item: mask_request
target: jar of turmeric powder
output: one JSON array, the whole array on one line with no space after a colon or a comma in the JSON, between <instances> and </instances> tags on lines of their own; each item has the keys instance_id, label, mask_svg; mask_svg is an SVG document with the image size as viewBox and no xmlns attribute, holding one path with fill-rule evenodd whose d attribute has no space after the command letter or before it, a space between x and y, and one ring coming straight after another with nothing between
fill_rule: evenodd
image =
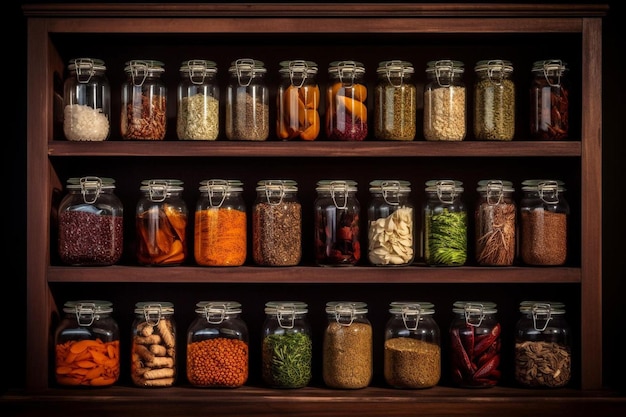
<instances>
[{"instance_id":1,"label":"jar of turmeric powder","mask_svg":"<svg viewBox=\"0 0 626 417\"><path fill-rule=\"evenodd\" d=\"M136 223L137 245L136 251L138 262L143 265L166 266L179 265L185 261L187 251L186 238L187 218L188 214L186 204L182 198L183 182L175 179L151 179L142 181L140 189L141 195L136 207Z\"/></svg>"},{"instance_id":2,"label":"jar of turmeric powder","mask_svg":"<svg viewBox=\"0 0 626 417\"><path fill-rule=\"evenodd\" d=\"M201 301L196 304L196 317L189 327L187 334L187 378L190 384L197 387L218 388L235 388L244 385L247 381L249 369L249 337L247 325L240 316L242 312L241 304L234 301Z\"/></svg>"},{"instance_id":3,"label":"jar of turmeric powder","mask_svg":"<svg viewBox=\"0 0 626 417\"><path fill-rule=\"evenodd\" d=\"M279 73L281 78L278 90L277 101L277 133L280 140L295 140L299 139L311 141L317 139L320 131L319 101L320 93L316 79L318 68L316 62L301 60L281 61Z\"/></svg>"},{"instance_id":4,"label":"jar of turmeric powder","mask_svg":"<svg viewBox=\"0 0 626 417\"><path fill-rule=\"evenodd\" d=\"M82 300L78 301L67 301L63 308L64 315L56 329L54 338L55 348L55 378L58 385L67 386L101 387L114 385L118 380L120 373L120 336L118 324L112 316L113 309L111 301L97 300Z\"/></svg>"},{"instance_id":5,"label":"jar of turmeric powder","mask_svg":"<svg viewBox=\"0 0 626 417\"><path fill-rule=\"evenodd\" d=\"M325 122L327 139L338 141L361 141L366 139L368 131L367 87L365 81L365 66L360 62L348 60L346 61L337 61L330 63L328 70L328 85L326 93L326 117Z\"/></svg>"},{"instance_id":6,"label":"jar of turmeric powder","mask_svg":"<svg viewBox=\"0 0 626 417\"><path fill-rule=\"evenodd\" d=\"M195 213L194 238L194 256L197 264L203 266L240 266L244 264L247 254L247 221L246 206L242 195L243 189L243 184L240 180L210 179L201 181L199 189L200 193L197 203Z\"/></svg>"}]
</instances>

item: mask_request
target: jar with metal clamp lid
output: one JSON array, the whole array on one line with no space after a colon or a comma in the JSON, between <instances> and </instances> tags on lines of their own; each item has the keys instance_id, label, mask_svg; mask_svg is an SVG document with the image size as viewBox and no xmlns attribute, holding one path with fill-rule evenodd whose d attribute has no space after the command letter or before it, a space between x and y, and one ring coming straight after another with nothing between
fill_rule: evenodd
<instances>
[{"instance_id":1,"label":"jar with metal clamp lid","mask_svg":"<svg viewBox=\"0 0 626 417\"><path fill-rule=\"evenodd\" d=\"M479 60L474 69L477 78L474 87L474 135L476 140L496 140L509 141L513 139L515 131L515 84L512 78L513 66L509 60Z\"/></svg>"},{"instance_id":2,"label":"jar with metal clamp lid","mask_svg":"<svg viewBox=\"0 0 626 417\"><path fill-rule=\"evenodd\" d=\"M463 80L464 66L463 62L451 60L428 61L426 70L427 82L424 88L424 112L423 131L426 141L461 141L465 139L466 133L466 118L467 108L466 97L467 97L465 84Z\"/></svg>"},{"instance_id":3,"label":"jar with metal clamp lid","mask_svg":"<svg viewBox=\"0 0 626 417\"><path fill-rule=\"evenodd\" d=\"M563 140L568 138L569 132L569 83L567 77L568 68L567 63L557 59L535 61L531 71L533 76L530 91L530 131L532 139L541 140Z\"/></svg>"},{"instance_id":4,"label":"jar with metal clamp lid","mask_svg":"<svg viewBox=\"0 0 626 417\"><path fill-rule=\"evenodd\" d=\"M219 134L220 120L219 107L219 87L216 81L217 67L215 62L207 60L196 60L183 61L179 70L181 79L178 86L177 103L177 136L179 140L216 140Z\"/></svg>"},{"instance_id":5,"label":"jar with metal clamp lid","mask_svg":"<svg viewBox=\"0 0 626 417\"><path fill-rule=\"evenodd\" d=\"M282 140L293 140L298 139L310 141L317 139L320 131L320 120L319 109L320 91L316 79L318 68L316 62L303 60L292 60L290 61L281 61L279 73L281 78L277 96L277 123L276 127L278 138Z\"/></svg>"},{"instance_id":6,"label":"jar with metal clamp lid","mask_svg":"<svg viewBox=\"0 0 626 417\"><path fill-rule=\"evenodd\" d=\"M367 87L365 81L365 68L362 62L347 60L331 62L328 69L329 80L326 95L326 118L325 122L327 139L342 141L361 141L366 139L368 132Z\"/></svg>"},{"instance_id":7,"label":"jar with metal clamp lid","mask_svg":"<svg viewBox=\"0 0 626 417\"><path fill-rule=\"evenodd\" d=\"M265 79L267 71L262 61L246 58L234 60L229 69L229 82L227 88L225 111L225 132L228 140L239 140L262 141L267 140L269 133L269 93Z\"/></svg>"},{"instance_id":8,"label":"jar with metal clamp lid","mask_svg":"<svg viewBox=\"0 0 626 417\"><path fill-rule=\"evenodd\" d=\"M374 99L374 138L380 140L389 140L410 141L414 140L416 133L416 109L417 105L416 86L413 80L414 68L410 62L400 60L380 61L377 71L377 80Z\"/></svg>"},{"instance_id":9,"label":"jar with metal clamp lid","mask_svg":"<svg viewBox=\"0 0 626 417\"><path fill-rule=\"evenodd\" d=\"M476 261L479 265L490 266L513 266L516 254L517 230L517 206L513 198L514 189L510 181L502 180L480 180L477 189L479 197L474 213L475 225L475 243Z\"/></svg>"}]
</instances>

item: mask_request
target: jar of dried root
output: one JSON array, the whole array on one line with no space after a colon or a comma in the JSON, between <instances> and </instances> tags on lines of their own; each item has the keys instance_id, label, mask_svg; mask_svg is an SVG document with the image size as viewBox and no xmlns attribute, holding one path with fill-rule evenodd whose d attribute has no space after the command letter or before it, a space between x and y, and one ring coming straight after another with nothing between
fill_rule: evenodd
<instances>
[{"instance_id":1,"label":"jar of dried root","mask_svg":"<svg viewBox=\"0 0 626 417\"><path fill-rule=\"evenodd\" d=\"M514 189L510 181L500 180L480 180L477 189L479 197L475 211L475 239L476 261L481 266L510 266L514 263L516 251L516 216L517 208L513 198Z\"/></svg>"}]
</instances>

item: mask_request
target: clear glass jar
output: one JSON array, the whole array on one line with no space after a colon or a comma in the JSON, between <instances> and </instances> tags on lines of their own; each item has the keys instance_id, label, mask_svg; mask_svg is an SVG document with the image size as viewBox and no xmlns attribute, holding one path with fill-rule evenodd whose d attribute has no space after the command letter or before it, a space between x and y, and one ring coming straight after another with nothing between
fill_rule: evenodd
<instances>
[{"instance_id":1,"label":"clear glass jar","mask_svg":"<svg viewBox=\"0 0 626 417\"><path fill-rule=\"evenodd\" d=\"M375 88L374 105L374 137L378 140L388 140L411 141L415 139L416 133L416 111L417 105L416 86L413 80L414 68L410 62L400 60L380 61L377 71L377 80Z\"/></svg>"},{"instance_id":2,"label":"clear glass jar","mask_svg":"<svg viewBox=\"0 0 626 417\"><path fill-rule=\"evenodd\" d=\"M188 213L186 204L182 198L183 182L175 179L152 179L143 181L140 188L141 196L136 207L136 223L137 245L136 251L138 262L143 265L168 266L182 264L185 260L187 252L186 232Z\"/></svg>"},{"instance_id":3,"label":"clear glass jar","mask_svg":"<svg viewBox=\"0 0 626 417\"><path fill-rule=\"evenodd\" d=\"M187 378L190 384L197 387L222 388L236 388L244 385L247 381L249 370L249 337L247 325L240 316L242 312L241 304L234 301L201 301L196 304L196 317L191 324L187 333Z\"/></svg>"},{"instance_id":4,"label":"clear glass jar","mask_svg":"<svg viewBox=\"0 0 626 417\"><path fill-rule=\"evenodd\" d=\"M100 300L81 300L79 301L67 301L63 308L63 316L55 331L54 341L55 345L55 379L58 384L64 386L81 386L100 387L111 386L118 381L120 374L120 334L118 324L111 314L113 311L112 302Z\"/></svg>"},{"instance_id":5,"label":"clear glass jar","mask_svg":"<svg viewBox=\"0 0 626 417\"><path fill-rule=\"evenodd\" d=\"M228 140L239 140L262 141L267 140L269 133L269 92L265 80L267 70L262 61L244 58L232 62L229 71L229 82L227 87L225 125L225 132Z\"/></svg>"},{"instance_id":6,"label":"clear glass jar","mask_svg":"<svg viewBox=\"0 0 626 417\"><path fill-rule=\"evenodd\" d=\"M252 235L253 257L255 264L262 266L294 266L300 263L302 251L302 208L297 195L298 187L296 182L292 180L260 180L256 189L256 197L252 217Z\"/></svg>"},{"instance_id":7,"label":"clear glass jar","mask_svg":"<svg viewBox=\"0 0 626 417\"><path fill-rule=\"evenodd\" d=\"M370 192L371 198L368 208L368 259L371 264L378 266L402 266L409 265L414 261L416 247L415 242L415 216L414 207L410 197L411 188L409 181L399 180L375 180L370 183Z\"/></svg>"},{"instance_id":8,"label":"clear glass jar","mask_svg":"<svg viewBox=\"0 0 626 417\"><path fill-rule=\"evenodd\" d=\"M135 317L132 324L131 347L131 379L134 385L140 387L169 387L174 385L177 376L176 355L176 324L173 317L174 313L174 305L170 302L151 301L147 302L136 302L134 311Z\"/></svg>"},{"instance_id":9,"label":"clear glass jar","mask_svg":"<svg viewBox=\"0 0 626 417\"><path fill-rule=\"evenodd\" d=\"M476 76L476 81L474 85L474 135L476 140L492 140L509 141L513 139L515 131L515 84L512 78L513 66L509 60L479 60L474 69Z\"/></svg>"},{"instance_id":10,"label":"clear glass jar","mask_svg":"<svg viewBox=\"0 0 626 417\"><path fill-rule=\"evenodd\" d=\"M106 67L103 60L88 58L76 58L71 60L68 65L68 75L64 82L63 129L66 139L70 141L103 141L108 139L110 134L110 116L111 106L110 85L106 73Z\"/></svg>"},{"instance_id":11,"label":"clear glass jar","mask_svg":"<svg viewBox=\"0 0 626 417\"><path fill-rule=\"evenodd\" d=\"M468 388L485 388L494 386L500 381L501 373L499 368L501 356L501 327L497 317L497 311L496 304L492 302L476 301L458 301L453 304L454 317L449 327L452 381L456 386Z\"/></svg>"},{"instance_id":12,"label":"clear glass jar","mask_svg":"<svg viewBox=\"0 0 626 417\"><path fill-rule=\"evenodd\" d=\"M307 304L299 301L270 301L265 304L265 313L266 317L264 323L262 347L262 377L264 382L274 388L301 388L307 386L312 376L312 332L307 316L308 311Z\"/></svg>"},{"instance_id":13,"label":"clear glass jar","mask_svg":"<svg viewBox=\"0 0 626 417\"><path fill-rule=\"evenodd\" d=\"M246 207L243 197L243 183L238 180L209 179L201 181L199 189L200 195L196 203L194 230L194 257L197 264L203 266L240 266L244 264L247 256L247 216Z\"/></svg>"},{"instance_id":14,"label":"clear glass jar","mask_svg":"<svg viewBox=\"0 0 626 417\"><path fill-rule=\"evenodd\" d=\"M466 94L466 88L463 80L464 66L463 62L451 60L428 61L426 71L427 83L424 88L424 111L423 132L426 141L463 141L466 136L466 115L467 111Z\"/></svg>"},{"instance_id":15,"label":"clear glass jar","mask_svg":"<svg viewBox=\"0 0 626 417\"><path fill-rule=\"evenodd\" d=\"M365 140L368 134L367 88L365 81L365 68L360 61L331 61L328 70L328 85L326 95L326 104L325 123L327 139L341 141L360 141Z\"/></svg>"},{"instance_id":16,"label":"clear glass jar","mask_svg":"<svg viewBox=\"0 0 626 417\"><path fill-rule=\"evenodd\" d=\"M566 190L561 180L540 180L527 180L522 182L523 195L520 204L520 254L523 262L528 265L545 266L557 266L564 265L567 259L568 246L567 241L567 233L569 213L569 205L566 200L564 194Z\"/></svg>"},{"instance_id":17,"label":"clear glass jar","mask_svg":"<svg viewBox=\"0 0 626 417\"><path fill-rule=\"evenodd\" d=\"M121 135L123 140L164 140L166 132L167 112L167 89L162 77L165 70L162 62L154 60L131 60L126 63L125 71L128 77L122 85L121 112Z\"/></svg>"},{"instance_id":18,"label":"clear glass jar","mask_svg":"<svg viewBox=\"0 0 626 417\"><path fill-rule=\"evenodd\" d=\"M58 209L58 250L61 260L68 265L111 265L117 263L123 254L123 206L121 201L115 194L115 179L90 176L78 178L69 178L66 185L67 193L62 199Z\"/></svg>"},{"instance_id":19,"label":"clear glass jar","mask_svg":"<svg viewBox=\"0 0 626 417\"><path fill-rule=\"evenodd\" d=\"M563 303L548 301L522 301L519 308L520 318L516 324L514 360L515 368L514 374L516 382L525 387L534 388L558 388L566 386L571 378L571 367L572 361L571 352L570 329L565 317L565 307Z\"/></svg>"},{"instance_id":20,"label":"clear glass jar","mask_svg":"<svg viewBox=\"0 0 626 417\"><path fill-rule=\"evenodd\" d=\"M360 244L360 204L356 197L357 183L351 180L322 180L317 183L316 190L317 194L314 204L314 247L316 264L322 266L352 266L357 264L361 257Z\"/></svg>"},{"instance_id":21,"label":"clear glass jar","mask_svg":"<svg viewBox=\"0 0 626 417\"><path fill-rule=\"evenodd\" d=\"M479 196L474 214L475 226L475 242L476 260L479 265L486 266L511 266L515 262L517 235L517 206L513 197L514 189L511 181L501 180L480 180L478 184L477 191Z\"/></svg>"},{"instance_id":22,"label":"clear glass jar","mask_svg":"<svg viewBox=\"0 0 626 417\"><path fill-rule=\"evenodd\" d=\"M531 70L532 76L530 91L530 122L531 138L539 140L563 140L568 138L569 130L569 85L567 77L567 63L557 59L535 61Z\"/></svg>"},{"instance_id":23,"label":"clear glass jar","mask_svg":"<svg viewBox=\"0 0 626 417\"><path fill-rule=\"evenodd\" d=\"M373 373L373 334L371 324L367 317L368 309L366 303L349 301L331 301L326 304L326 311L328 323L323 336L323 381L329 388L348 389L358 389L367 387L371 381Z\"/></svg>"},{"instance_id":24,"label":"clear glass jar","mask_svg":"<svg viewBox=\"0 0 626 417\"><path fill-rule=\"evenodd\" d=\"M467 245L468 223L466 206L462 198L464 189L461 181L449 180L430 180L426 182L426 200L423 211L424 239L424 259L427 265L436 266L459 266L464 265L467 259Z\"/></svg>"},{"instance_id":25,"label":"clear glass jar","mask_svg":"<svg viewBox=\"0 0 626 417\"><path fill-rule=\"evenodd\" d=\"M279 73L281 78L277 96L277 123L276 128L279 140L291 140L298 139L310 141L317 139L320 131L320 120L319 109L320 91L316 79L318 68L316 62L301 60L293 60L289 61L281 61Z\"/></svg>"},{"instance_id":26,"label":"clear glass jar","mask_svg":"<svg viewBox=\"0 0 626 417\"><path fill-rule=\"evenodd\" d=\"M384 376L386 383L395 388L419 389L432 387L438 384L441 377L441 336L439 327L433 317L435 311L433 303L406 301L391 302L389 312L391 316L386 323L384 338Z\"/></svg>"},{"instance_id":27,"label":"clear glass jar","mask_svg":"<svg viewBox=\"0 0 626 417\"><path fill-rule=\"evenodd\" d=\"M219 106L220 94L219 87L216 81L217 67L215 62L207 60L189 60L182 63L179 71L181 79L178 86L177 103L177 136L179 140L214 140L218 138L220 125L219 121L220 117Z\"/></svg>"}]
</instances>

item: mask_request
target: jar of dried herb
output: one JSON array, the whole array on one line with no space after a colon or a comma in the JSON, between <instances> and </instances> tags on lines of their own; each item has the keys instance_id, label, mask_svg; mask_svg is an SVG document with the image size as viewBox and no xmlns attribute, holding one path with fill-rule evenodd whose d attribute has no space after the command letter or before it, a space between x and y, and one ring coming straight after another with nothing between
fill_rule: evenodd
<instances>
[{"instance_id":1,"label":"jar of dried herb","mask_svg":"<svg viewBox=\"0 0 626 417\"><path fill-rule=\"evenodd\" d=\"M217 140L219 132L219 121L220 117L219 110L219 88L216 82L217 67L215 62L207 60L189 60L182 63L179 71L180 75L177 98L177 136L179 140Z\"/></svg>"},{"instance_id":2,"label":"jar of dried herb","mask_svg":"<svg viewBox=\"0 0 626 417\"><path fill-rule=\"evenodd\" d=\"M377 71L377 80L374 99L374 137L379 140L391 140L410 141L414 140L416 133L416 109L417 105L416 86L413 80L414 68L410 62L400 60L380 61Z\"/></svg>"},{"instance_id":3,"label":"jar of dried herb","mask_svg":"<svg viewBox=\"0 0 626 417\"><path fill-rule=\"evenodd\" d=\"M265 304L265 316L262 346L262 377L265 383L274 388L299 388L307 386L312 376L312 346L311 329L307 316L308 312L307 304L299 301L270 301Z\"/></svg>"},{"instance_id":4,"label":"jar of dried herb","mask_svg":"<svg viewBox=\"0 0 626 417\"><path fill-rule=\"evenodd\" d=\"M309 141L316 140L320 131L320 120L319 109L320 91L316 80L318 69L316 62L303 60L291 60L289 61L281 61L279 73L281 78L277 96L277 122L276 127L278 138L282 140L305 140Z\"/></svg>"},{"instance_id":5,"label":"jar of dried herb","mask_svg":"<svg viewBox=\"0 0 626 417\"><path fill-rule=\"evenodd\" d=\"M345 61L335 61L330 63L328 69L328 85L326 93L326 105L325 122L327 139L341 141L361 141L366 139L368 132L367 87L365 81L365 68L362 62L347 60Z\"/></svg>"},{"instance_id":6,"label":"jar of dried herb","mask_svg":"<svg viewBox=\"0 0 626 417\"><path fill-rule=\"evenodd\" d=\"M474 87L474 134L476 140L499 140L508 141L512 140L515 132L515 85L512 78L513 66L511 62L506 60L479 60L474 69L476 76L476 81Z\"/></svg>"},{"instance_id":7,"label":"jar of dried herb","mask_svg":"<svg viewBox=\"0 0 626 417\"><path fill-rule=\"evenodd\" d=\"M427 83L424 88L424 108L423 131L426 141L463 141L466 136L466 117L467 109L465 84L463 80L464 62L453 60L428 61L426 71Z\"/></svg>"},{"instance_id":8,"label":"jar of dried herb","mask_svg":"<svg viewBox=\"0 0 626 417\"><path fill-rule=\"evenodd\" d=\"M558 59L535 61L532 67L532 81L530 89L530 131L532 139L543 140L563 140L568 138L569 128L569 85L567 77L568 70L567 63Z\"/></svg>"},{"instance_id":9,"label":"jar of dried herb","mask_svg":"<svg viewBox=\"0 0 626 417\"><path fill-rule=\"evenodd\" d=\"M414 389L429 388L437 385L441 376L441 340L440 329L433 317L435 311L433 304L428 302L397 301L391 303L389 311L391 315L386 325L385 331L384 354L384 374L385 380L391 387Z\"/></svg>"},{"instance_id":10,"label":"jar of dried herb","mask_svg":"<svg viewBox=\"0 0 626 417\"><path fill-rule=\"evenodd\" d=\"M477 191L479 196L475 210L475 241L476 261L479 265L488 266L510 266L514 263L516 252L517 206L513 198L514 189L511 181L501 180L480 180L478 184Z\"/></svg>"}]
</instances>

